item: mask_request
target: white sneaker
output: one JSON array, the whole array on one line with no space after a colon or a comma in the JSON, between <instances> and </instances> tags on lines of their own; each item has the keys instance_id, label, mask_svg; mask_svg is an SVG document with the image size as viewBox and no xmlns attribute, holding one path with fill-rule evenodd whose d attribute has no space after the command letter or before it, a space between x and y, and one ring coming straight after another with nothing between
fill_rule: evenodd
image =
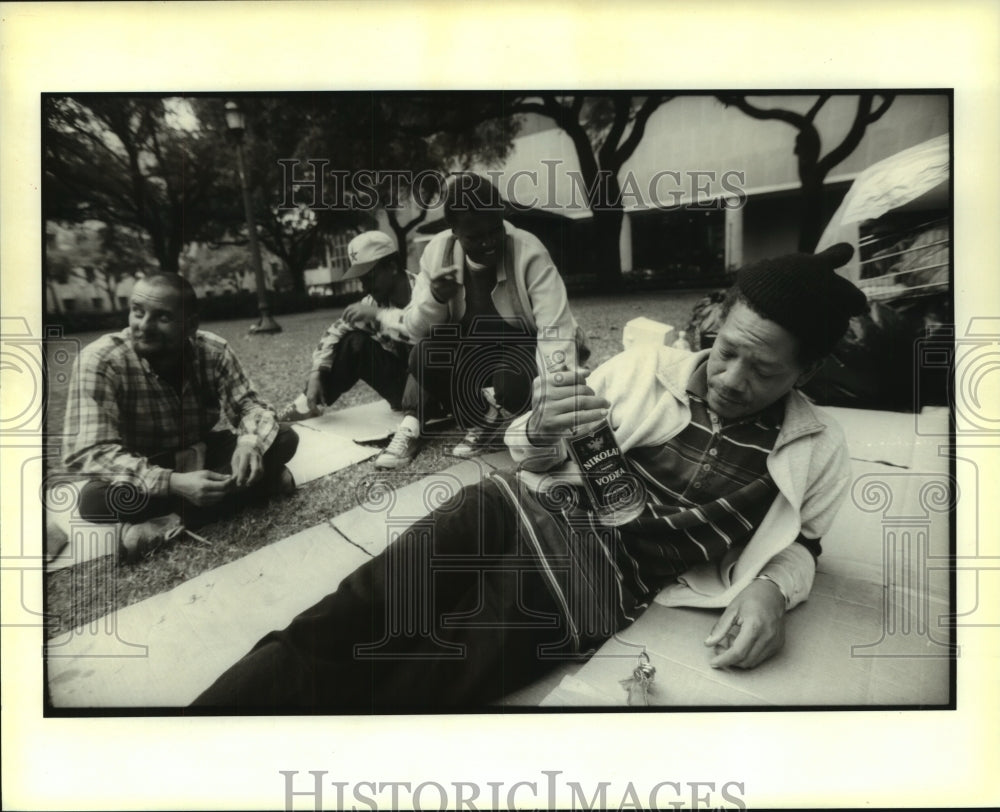
<instances>
[{"instance_id":1,"label":"white sneaker","mask_svg":"<svg viewBox=\"0 0 1000 812\"><path fill-rule=\"evenodd\" d=\"M376 468L393 469L405 466L411 462L418 452L423 443L419 435L407 426L400 426L395 433L387 448L379 454L374 463Z\"/></svg>"},{"instance_id":2,"label":"white sneaker","mask_svg":"<svg viewBox=\"0 0 1000 812\"><path fill-rule=\"evenodd\" d=\"M471 429L459 443L446 452L452 456L465 459L504 448L504 434L513 419L513 415L506 410L491 404L486 413L477 426Z\"/></svg>"}]
</instances>

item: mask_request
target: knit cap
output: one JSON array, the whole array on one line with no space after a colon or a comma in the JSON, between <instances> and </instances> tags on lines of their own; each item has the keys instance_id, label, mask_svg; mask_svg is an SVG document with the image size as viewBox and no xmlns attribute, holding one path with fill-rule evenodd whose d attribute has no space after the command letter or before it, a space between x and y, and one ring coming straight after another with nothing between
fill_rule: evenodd
<instances>
[{"instance_id":1,"label":"knit cap","mask_svg":"<svg viewBox=\"0 0 1000 812\"><path fill-rule=\"evenodd\" d=\"M850 281L836 273L835 269L847 263L853 255L853 247L847 243L838 243L817 254L796 253L752 263L738 271L736 282L742 294L761 315L779 324L819 355L827 355L846 332L851 317L863 313L867 306L866 296Z\"/></svg>"}]
</instances>

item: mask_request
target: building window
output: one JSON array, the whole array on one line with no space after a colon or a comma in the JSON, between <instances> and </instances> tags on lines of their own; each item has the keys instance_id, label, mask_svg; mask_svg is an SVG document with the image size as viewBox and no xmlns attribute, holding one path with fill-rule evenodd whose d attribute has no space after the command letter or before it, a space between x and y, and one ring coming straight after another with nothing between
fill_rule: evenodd
<instances>
[{"instance_id":1,"label":"building window","mask_svg":"<svg viewBox=\"0 0 1000 812\"><path fill-rule=\"evenodd\" d=\"M705 210L682 209L674 211L653 211L632 214L633 266L636 270L662 273L678 280L705 280L707 284L714 278L721 277L725 271L725 211L720 209Z\"/></svg>"},{"instance_id":2,"label":"building window","mask_svg":"<svg viewBox=\"0 0 1000 812\"><path fill-rule=\"evenodd\" d=\"M348 254L348 245L355 235L354 233L340 232L331 237L328 244L328 261L330 269L346 272L350 265Z\"/></svg>"}]
</instances>

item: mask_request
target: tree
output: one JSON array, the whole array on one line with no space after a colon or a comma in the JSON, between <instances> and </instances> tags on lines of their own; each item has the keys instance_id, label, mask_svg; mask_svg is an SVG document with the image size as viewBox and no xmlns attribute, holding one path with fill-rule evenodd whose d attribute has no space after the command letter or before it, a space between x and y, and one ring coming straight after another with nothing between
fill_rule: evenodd
<instances>
[{"instance_id":1,"label":"tree","mask_svg":"<svg viewBox=\"0 0 1000 812\"><path fill-rule=\"evenodd\" d=\"M177 271L180 252L187 241L206 238L216 219L212 217L221 164L218 144L199 130L194 119L187 128L179 123L172 100L160 97L81 94L69 96L47 96L43 98L43 211L46 219L74 222L96 219L113 226L140 230L148 234L162 271Z\"/></svg>"},{"instance_id":2,"label":"tree","mask_svg":"<svg viewBox=\"0 0 1000 812\"><path fill-rule=\"evenodd\" d=\"M502 125L503 97L501 93L347 93L254 95L236 99L247 114L248 126L244 144L247 169L259 239L285 263L296 289L304 290L304 271L317 256L324 237L344 229L374 228L376 211L383 209L404 256L408 234L425 219L432 193L414 194L412 179L471 165L476 160L494 161L509 151L516 126ZM190 103L207 129L225 133L222 99L198 98ZM220 210L216 215L230 226L229 242L237 240L240 228L234 211L224 216ZM356 181L365 172L373 193L357 193ZM235 170L222 181L235 188ZM414 207L417 213L406 219Z\"/></svg>"},{"instance_id":3,"label":"tree","mask_svg":"<svg viewBox=\"0 0 1000 812\"><path fill-rule=\"evenodd\" d=\"M150 251L148 241L143 234L132 229L110 223L101 229L102 249L101 263L105 276L113 286L109 293L114 300L114 288L123 277L140 271L149 272L156 269L155 261Z\"/></svg>"},{"instance_id":4,"label":"tree","mask_svg":"<svg viewBox=\"0 0 1000 812\"><path fill-rule=\"evenodd\" d=\"M244 136L245 165L258 240L283 262L296 291L305 291L304 272L317 255L323 236L367 222L367 217L344 207L327 207L319 194L313 200L305 195L288 194L286 169L279 161L290 160L295 164L293 178L301 184L319 181L310 160L320 160L325 168L332 164L340 171L358 166L365 132L363 117L359 124L357 117L367 115L359 94L307 94L233 96L246 114L248 128ZM197 98L190 101L193 111L225 151L214 218L218 228L225 236L214 241L218 245L246 244L246 225L233 148L228 142L223 108L228 98Z\"/></svg>"},{"instance_id":5,"label":"tree","mask_svg":"<svg viewBox=\"0 0 1000 812\"><path fill-rule=\"evenodd\" d=\"M202 285L223 291L236 292L240 287L240 282L250 263L246 246L228 244L213 247L213 250L205 250L200 246L185 254L184 267L184 275L193 285Z\"/></svg>"},{"instance_id":6,"label":"tree","mask_svg":"<svg viewBox=\"0 0 1000 812\"><path fill-rule=\"evenodd\" d=\"M408 234L425 220L436 189L431 177L436 172L440 177L450 171L466 170L475 164L494 165L509 153L521 122L508 114L506 97L500 92L457 92L428 93L380 93L373 96L372 165L386 180L379 188L379 206L385 211L401 252L405 255ZM418 212L405 222L399 220L402 214L415 208ZM421 182L421 188L413 188L413 181Z\"/></svg>"},{"instance_id":7,"label":"tree","mask_svg":"<svg viewBox=\"0 0 1000 812\"><path fill-rule=\"evenodd\" d=\"M794 148L801 185L800 196L800 224L798 249L809 253L815 249L825 225L823 211L823 186L830 171L850 155L860 143L868 126L879 120L890 107L895 94L866 92L858 95L856 112L849 130L841 142L821 157L822 140L815 123L816 116L833 94L829 93L820 94L808 111L804 114L781 108L763 109L751 104L744 95L725 94L717 97L727 106L733 105L750 117L760 120L779 120L797 129ZM880 95L881 101L875 106L875 97Z\"/></svg>"},{"instance_id":8,"label":"tree","mask_svg":"<svg viewBox=\"0 0 1000 812\"><path fill-rule=\"evenodd\" d=\"M323 237L347 229L372 228L374 212L383 207L404 253L408 234L427 217L424 209L405 220L411 202L429 202L429 195L414 195L410 179L422 172L467 168L475 161L493 162L509 151L518 123L505 114L504 93L381 93L349 92L238 96L247 117L244 155L258 240L283 262L296 289L304 291L304 271L318 254ZM162 98L82 94L45 97L44 200L46 219L68 221L95 219L120 227L132 227L146 232L163 270L177 271L183 245L195 241L221 246L246 244L246 223L233 148L227 141L223 97ZM394 181L381 182L374 197L336 195L330 173L353 177L365 171ZM334 200L315 199L314 181L325 181ZM284 160L295 163L294 182L290 185ZM302 187L289 198L289 185Z\"/></svg>"},{"instance_id":9,"label":"tree","mask_svg":"<svg viewBox=\"0 0 1000 812\"><path fill-rule=\"evenodd\" d=\"M550 118L571 138L579 164L587 202L591 210L595 267L597 271L599 287L606 290L616 289L621 284L620 236L624 213L622 205L622 190L618 176L623 165L632 155L644 136L648 120L658 108L673 97L665 94L634 96L627 92L611 92L598 95L577 94L573 95L542 94L531 96L517 96L507 107L508 114L533 113Z\"/></svg>"}]
</instances>

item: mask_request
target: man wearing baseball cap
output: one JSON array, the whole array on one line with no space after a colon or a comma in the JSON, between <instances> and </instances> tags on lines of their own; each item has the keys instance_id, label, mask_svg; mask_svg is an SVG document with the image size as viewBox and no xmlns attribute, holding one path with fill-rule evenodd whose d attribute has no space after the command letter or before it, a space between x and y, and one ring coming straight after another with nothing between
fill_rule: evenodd
<instances>
[{"instance_id":1,"label":"man wearing baseball cap","mask_svg":"<svg viewBox=\"0 0 1000 812\"><path fill-rule=\"evenodd\" d=\"M407 464L419 450L419 420L421 390L406 368L412 345L403 323L403 310L410 301L413 279L402 264L395 240L379 230L360 233L347 245L351 265L340 281L361 278L365 294L361 300L346 307L340 318L327 329L313 353L311 369L303 394L279 412L279 420L289 422L317 416L360 380L365 381L395 409L404 413L403 424L390 445L375 461L376 467L395 468Z\"/></svg>"}]
</instances>

